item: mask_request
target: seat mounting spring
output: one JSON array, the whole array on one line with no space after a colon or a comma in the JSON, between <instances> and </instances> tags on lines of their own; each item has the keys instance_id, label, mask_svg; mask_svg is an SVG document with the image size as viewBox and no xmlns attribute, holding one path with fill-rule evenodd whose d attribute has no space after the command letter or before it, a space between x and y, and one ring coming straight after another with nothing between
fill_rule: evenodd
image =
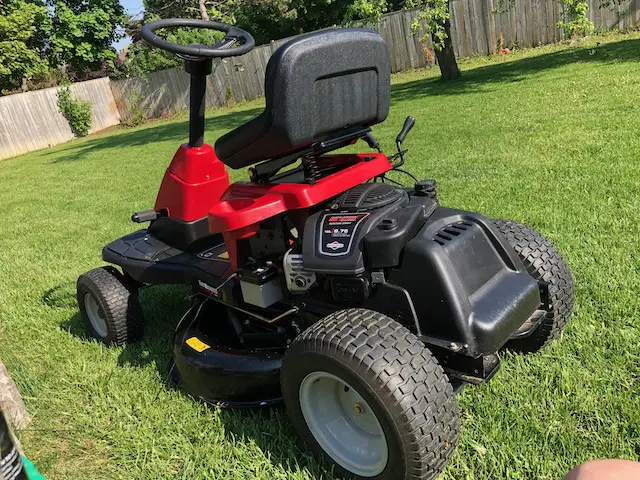
<instances>
[{"instance_id":1,"label":"seat mounting spring","mask_svg":"<svg viewBox=\"0 0 640 480\"><path fill-rule=\"evenodd\" d=\"M312 184L321 178L322 174L317 155L313 152L309 152L302 156L301 158L305 180Z\"/></svg>"}]
</instances>

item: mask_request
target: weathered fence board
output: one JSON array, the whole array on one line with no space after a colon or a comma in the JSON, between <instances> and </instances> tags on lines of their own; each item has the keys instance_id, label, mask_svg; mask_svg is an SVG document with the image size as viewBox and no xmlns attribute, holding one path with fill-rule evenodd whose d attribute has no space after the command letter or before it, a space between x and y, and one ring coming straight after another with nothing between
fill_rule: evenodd
<instances>
[{"instance_id":1,"label":"weathered fence board","mask_svg":"<svg viewBox=\"0 0 640 480\"><path fill-rule=\"evenodd\" d=\"M74 138L71 130L65 118L59 113L57 103L57 88L50 88L41 90L8 96L0 97L0 159L6 158L61 143ZM92 105L92 124L90 132L95 132L119 123L120 114L107 77L74 84L70 88L74 98L91 101Z\"/></svg>"},{"instance_id":2,"label":"weathered fence board","mask_svg":"<svg viewBox=\"0 0 640 480\"><path fill-rule=\"evenodd\" d=\"M496 9L510 5L510 1L486 0L450 0L452 39L456 56L463 57L496 53L500 37L504 46L536 46L563 40L564 34L556 24L567 17L559 0L514 0L512 8ZM130 117L132 105L138 105L148 117L159 117L189 108L189 77L181 68L152 73L145 78L132 78L117 80L102 79L74 84L71 90L79 97L93 102L92 131L100 130ZM70 128L58 111L56 100L57 88L37 91L0 98L0 159L57 144L73 138ZM214 61L213 72L208 78L207 105L211 107L255 98L264 95L264 80L267 63L271 54L288 39L274 41L256 48L245 56ZM390 51L392 72L422 67L434 61L431 40L422 41L423 33L412 31L412 23L417 15L417 11L402 11L384 15L378 25L364 25L379 32L387 42ZM626 28L640 24L640 0L625 0L611 8L599 8L601 0L590 0L589 19L600 29Z\"/></svg>"}]
</instances>

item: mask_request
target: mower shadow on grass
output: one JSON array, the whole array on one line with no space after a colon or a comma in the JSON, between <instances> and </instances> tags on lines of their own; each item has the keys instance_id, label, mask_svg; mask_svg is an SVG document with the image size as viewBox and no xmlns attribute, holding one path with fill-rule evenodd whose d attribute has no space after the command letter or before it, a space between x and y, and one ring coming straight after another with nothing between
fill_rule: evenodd
<instances>
[{"instance_id":1,"label":"mower shadow on grass","mask_svg":"<svg viewBox=\"0 0 640 480\"><path fill-rule=\"evenodd\" d=\"M156 125L152 123L139 129L133 129L129 131L118 130L116 134L97 135L78 142L73 142L61 149L56 149L43 153L44 158L50 156L56 158L49 163L53 164L72 161L83 160L92 152L113 149L120 150L125 147L143 146L160 142L171 142L175 144L181 141L187 142L188 120L175 123L165 123ZM205 132L219 131L226 131L245 123L262 112L262 108L255 108L249 110L237 111L211 117L206 120ZM212 144L214 140L209 134L209 140Z\"/></svg>"},{"instance_id":2,"label":"mower shadow on grass","mask_svg":"<svg viewBox=\"0 0 640 480\"><path fill-rule=\"evenodd\" d=\"M75 282L68 282L62 283L46 291L41 298L42 303L48 307L55 309L68 308L72 308L77 309L77 303L75 295Z\"/></svg>"},{"instance_id":3,"label":"mower shadow on grass","mask_svg":"<svg viewBox=\"0 0 640 480\"><path fill-rule=\"evenodd\" d=\"M83 341L91 341L90 337L87 335L80 312L78 311L77 302L75 294L75 282L68 281L55 286L49 289L42 295L41 300L42 304L52 309L72 309L76 312L72 316L63 321L59 326L60 329Z\"/></svg>"},{"instance_id":4,"label":"mower shadow on grass","mask_svg":"<svg viewBox=\"0 0 640 480\"><path fill-rule=\"evenodd\" d=\"M164 379L167 375L171 358L172 337L178 320L189 305L188 296L188 289L177 286L160 285L143 290L142 295L143 314L145 318L145 332L143 337L139 342L128 344L124 347L118 358L119 366L130 365L136 367L142 367L155 362L159 373ZM76 312L60 324L60 329L83 341L92 341L91 337L87 335L81 314L78 310L75 294L75 285L70 282L53 287L46 291L41 299L42 303L51 308L73 308Z\"/></svg>"},{"instance_id":5,"label":"mower shadow on grass","mask_svg":"<svg viewBox=\"0 0 640 480\"><path fill-rule=\"evenodd\" d=\"M287 471L307 470L312 476L326 478L331 469L330 465L325 465L310 454L293 430L282 405L268 408L240 409L221 409L219 415L225 430L225 439L231 442L243 441L249 444L254 443L273 464L280 465ZM145 332L143 338L138 342L126 345L118 357L118 366L145 367L151 365L155 367L164 385L169 388L168 376L172 352L173 334L178 320L189 305L189 288L172 285L160 285L143 290L141 294L145 320ZM50 308L77 308L73 285L69 282L54 287L46 291L40 300ZM60 329L83 341L93 341L87 334L80 312L76 311L73 315L60 324ZM180 390L176 390L196 403L201 401Z\"/></svg>"},{"instance_id":6,"label":"mower shadow on grass","mask_svg":"<svg viewBox=\"0 0 640 480\"><path fill-rule=\"evenodd\" d=\"M144 318L144 335L139 341L125 345L118 358L118 362L120 366L128 365L136 367L143 367L153 363L162 379L166 379L169 372L169 368L172 356L173 335L179 320L190 304L189 297L190 290L186 287L175 285L158 285L141 290L141 302Z\"/></svg>"},{"instance_id":7,"label":"mower shadow on grass","mask_svg":"<svg viewBox=\"0 0 640 480\"><path fill-rule=\"evenodd\" d=\"M333 478L331 465L323 459L314 457L294 430L283 406L274 406L262 409L244 409L240 410L224 409L219 412L220 418L225 430L225 440L232 442L243 441L249 444L254 443L264 454L269 460L272 465L280 465L284 471L291 472L306 471L311 478Z\"/></svg>"},{"instance_id":8,"label":"mower shadow on grass","mask_svg":"<svg viewBox=\"0 0 640 480\"><path fill-rule=\"evenodd\" d=\"M444 82L437 78L431 78L398 84L392 86L391 98L393 102L411 100L426 96L443 96L487 92L492 90L492 84L496 84L518 82L541 75L546 70L563 67L575 63L597 62L602 63L608 63L630 61L640 61L640 39L631 39L595 46L580 46L537 56L496 63L463 71L461 78L455 81Z\"/></svg>"}]
</instances>

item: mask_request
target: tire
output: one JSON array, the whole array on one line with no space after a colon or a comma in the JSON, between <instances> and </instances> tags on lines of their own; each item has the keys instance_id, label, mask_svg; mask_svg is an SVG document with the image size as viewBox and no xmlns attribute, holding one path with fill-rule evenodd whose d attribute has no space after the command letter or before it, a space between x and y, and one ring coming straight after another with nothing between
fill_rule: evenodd
<instances>
[{"instance_id":1,"label":"tire","mask_svg":"<svg viewBox=\"0 0 640 480\"><path fill-rule=\"evenodd\" d=\"M524 263L529 273L534 279L547 283L549 291L549 307L545 318L529 336L508 341L505 347L512 350L524 353L532 353L540 350L559 337L566 325L572 312L574 304L574 282L569 268L554 245L540 233L528 226L509 220L494 220L495 224Z\"/></svg>"},{"instance_id":2,"label":"tire","mask_svg":"<svg viewBox=\"0 0 640 480\"><path fill-rule=\"evenodd\" d=\"M90 271L80 276L77 282L77 300L86 330L90 336L107 345L122 345L137 339L142 335L143 325L142 313L138 298L138 290L127 282L123 275L113 267L102 267Z\"/></svg>"},{"instance_id":3,"label":"tire","mask_svg":"<svg viewBox=\"0 0 640 480\"><path fill-rule=\"evenodd\" d=\"M444 371L430 351L409 330L383 314L363 309L349 309L336 312L317 322L296 338L285 355L281 372L281 386L286 407L294 428L315 453L328 456L347 477L361 479L431 479L441 472L455 449L459 434L459 421L457 401L451 385ZM376 422L365 443L353 441L342 432L359 432L358 428L347 427L349 417L359 419L358 414L369 420L367 428ZM366 469L348 464L349 457L359 459L360 451L371 455L373 464ZM331 431L337 431L344 441L330 453L327 440L336 437ZM327 419L337 425L336 429L324 428ZM366 448L342 448L342 445L366 445ZM346 395L352 395L346 403L339 404ZM355 414L350 411L353 397ZM354 434L354 440L361 438Z\"/></svg>"}]
</instances>

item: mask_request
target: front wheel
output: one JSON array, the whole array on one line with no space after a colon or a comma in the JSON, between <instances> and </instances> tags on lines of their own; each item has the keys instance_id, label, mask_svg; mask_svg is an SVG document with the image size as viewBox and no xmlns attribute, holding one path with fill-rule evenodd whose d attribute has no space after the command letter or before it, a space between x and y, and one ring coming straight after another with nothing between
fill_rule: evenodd
<instances>
[{"instance_id":1,"label":"front wheel","mask_svg":"<svg viewBox=\"0 0 640 480\"><path fill-rule=\"evenodd\" d=\"M443 470L457 443L459 432L458 408L454 392L444 371L430 351L406 328L382 314L364 309L349 309L332 314L314 324L293 342L284 359L281 374L282 389L286 407L294 428L316 453L325 454L348 475L360 479L431 479Z\"/></svg>"},{"instance_id":2,"label":"front wheel","mask_svg":"<svg viewBox=\"0 0 640 480\"><path fill-rule=\"evenodd\" d=\"M123 345L140 337L143 329L142 313L138 298L138 290L127 282L124 276L115 268L109 266L94 269L80 276L77 282L77 299L80 311L84 321L85 327L90 336L106 344Z\"/></svg>"},{"instance_id":3,"label":"front wheel","mask_svg":"<svg viewBox=\"0 0 640 480\"><path fill-rule=\"evenodd\" d=\"M570 269L554 245L540 233L528 226L509 220L495 220L494 222L524 263L530 275L538 281L542 281L548 285L548 307L546 316L531 334L525 337L510 340L504 347L524 353L537 352L559 337L565 327L572 312L574 303L574 284Z\"/></svg>"}]
</instances>

